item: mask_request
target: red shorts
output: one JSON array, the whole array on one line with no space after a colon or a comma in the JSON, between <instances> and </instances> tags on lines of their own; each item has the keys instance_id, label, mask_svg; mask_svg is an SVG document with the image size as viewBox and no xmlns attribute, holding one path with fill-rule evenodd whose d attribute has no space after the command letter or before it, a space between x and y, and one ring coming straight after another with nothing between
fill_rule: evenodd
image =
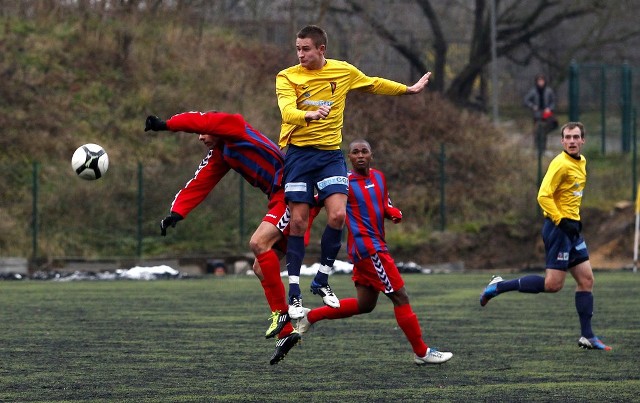
<instances>
[{"instance_id":1,"label":"red shorts","mask_svg":"<svg viewBox=\"0 0 640 403\"><path fill-rule=\"evenodd\" d=\"M272 247L286 253L287 243L287 238L289 231L290 212L285 201L284 190L280 190L273 194L273 195L269 201L267 214L264 217L262 221L273 224L285 237L276 243L276 244Z\"/></svg>"},{"instance_id":2,"label":"red shorts","mask_svg":"<svg viewBox=\"0 0 640 403\"><path fill-rule=\"evenodd\" d=\"M396 291L404 286L404 282L397 268L393 259L389 253L383 252L379 252L354 264L352 280L357 284L374 288L375 290L386 293L391 293Z\"/></svg>"}]
</instances>

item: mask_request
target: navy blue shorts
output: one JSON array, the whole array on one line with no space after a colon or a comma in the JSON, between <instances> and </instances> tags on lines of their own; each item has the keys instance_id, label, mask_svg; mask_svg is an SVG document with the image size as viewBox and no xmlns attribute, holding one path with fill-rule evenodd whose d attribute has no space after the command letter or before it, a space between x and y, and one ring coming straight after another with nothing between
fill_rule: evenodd
<instances>
[{"instance_id":1,"label":"navy blue shorts","mask_svg":"<svg viewBox=\"0 0 640 403\"><path fill-rule=\"evenodd\" d=\"M585 261L589 260L589 256L586 244L581 234L576 239L571 239L547 217L542 228L542 235L544 243L546 256L545 260L546 264L546 268L556 269L565 271L569 268L573 267Z\"/></svg>"},{"instance_id":2,"label":"navy blue shorts","mask_svg":"<svg viewBox=\"0 0 640 403\"><path fill-rule=\"evenodd\" d=\"M284 160L284 171L285 197L287 201L306 203L311 205L315 204L314 195L317 188L319 200L323 200L331 194L340 193L348 195L349 185L346 162L342 150L322 150L312 147L301 147L289 145Z\"/></svg>"}]
</instances>

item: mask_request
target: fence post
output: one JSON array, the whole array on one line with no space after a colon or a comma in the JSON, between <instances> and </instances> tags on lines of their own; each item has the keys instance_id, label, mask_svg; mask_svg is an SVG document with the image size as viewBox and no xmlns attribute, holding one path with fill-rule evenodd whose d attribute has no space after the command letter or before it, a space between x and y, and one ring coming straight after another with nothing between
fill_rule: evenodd
<instances>
[{"instance_id":1,"label":"fence post","mask_svg":"<svg viewBox=\"0 0 640 403\"><path fill-rule=\"evenodd\" d=\"M633 116L632 139L632 196L631 200L634 201L637 197L637 111L635 107L633 110Z\"/></svg>"},{"instance_id":2,"label":"fence post","mask_svg":"<svg viewBox=\"0 0 640 403\"><path fill-rule=\"evenodd\" d=\"M607 86L606 77L606 67L603 63L601 66L600 75L601 89L600 100L601 110L600 108L601 124L601 152L603 156L606 154L606 136L605 132L606 122L606 90Z\"/></svg>"},{"instance_id":3,"label":"fence post","mask_svg":"<svg viewBox=\"0 0 640 403\"><path fill-rule=\"evenodd\" d=\"M622 152L630 152L630 145L632 112L632 101L631 86L632 84L631 69L629 65L626 61L622 66L622 81L621 85L622 99Z\"/></svg>"},{"instance_id":4,"label":"fence post","mask_svg":"<svg viewBox=\"0 0 640 403\"><path fill-rule=\"evenodd\" d=\"M144 182L143 177L143 166L141 162L138 162L138 192L137 203L138 207L137 218L137 248L136 252L139 259L142 255L142 243L143 237L142 233L143 217L143 186Z\"/></svg>"},{"instance_id":5,"label":"fence post","mask_svg":"<svg viewBox=\"0 0 640 403\"><path fill-rule=\"evenodd\" d=\"M446 161L445 144L441 143L439 160L440 170L440 230L445 232L446 228L446 212L445 189L446 180L445 173L445 163Z\"/></svg>"},{"instance_id":6,"label":"fence post","mask_svg":"<svg viewBox=\"0 0 640 403\"><path fill-rule=\"evenodd\" d=\"M535 127L535 132L537 148L538 153L537 154L537 185L540 186L542 179L542 161L544 153L546 146L546 138L547 134L546 132L546 128L542 121L537 121Z\"/></svg>"},{"instance_id":7,"label":"fence post","mask_svg":"<svg viewBox=\"0 0 640 403\"><path fill-rule=\"evenodd\" d=\"M38 256L38 228L39 224L38 215L38 208L39 186L39 162L34 161L32 165L32 233L32 259L35 260Z\"/></svg>"},{"instance_id":8,"label":"fence post","mask_svg":"<svg viewBox=\"0 0 640 403\"><path fill-rule=\"evenodd\" d=\"M245 216L244 218L245 213L244 209L245 201L244 180L242 176L239 175L239 234L239 247L242 248L244 243L245 227Z\"/></svg>"},{"instance_id":9,"label":"fence post","mask_svg":"<svg viewBox=\"0 0 640 403\"><path fill-rule=\"evenodd\" d=\"M569 74L569 84L568 88L569 94L569 121L579 121L579 68L578 64L573 60L570 65Z\"/></svg>"}]
</instances>

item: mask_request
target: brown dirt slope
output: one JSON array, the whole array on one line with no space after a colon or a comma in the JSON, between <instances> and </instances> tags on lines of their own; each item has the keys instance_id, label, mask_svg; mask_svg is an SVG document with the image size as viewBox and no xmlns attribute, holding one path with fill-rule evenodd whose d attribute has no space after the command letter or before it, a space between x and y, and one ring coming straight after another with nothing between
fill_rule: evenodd
<instances>
[{"instance_id":1,"label":"brown dirt slope","mask_svg":"<svg viewBox=\"0 0 640 403\"><path fill-rule=\"evenodd\" d=\"M445 233L435 234L419 248L411 251L400 250L395 252L397 259L413 260L425 265L441 263L463 261L466 270L542 270L544 265L544 249L540 233L541 223L539 218L530 222L523 222L516 226L500 224L486 226L476 233L457 234ZM596 269L618 269L631 267L633 262L633 247L635 215L633 205L629 203L622 203L610 212L596 209L582 209L582 218L584 229L584 236L589 249L592 265Z\"/></svg>"}]
</instances>

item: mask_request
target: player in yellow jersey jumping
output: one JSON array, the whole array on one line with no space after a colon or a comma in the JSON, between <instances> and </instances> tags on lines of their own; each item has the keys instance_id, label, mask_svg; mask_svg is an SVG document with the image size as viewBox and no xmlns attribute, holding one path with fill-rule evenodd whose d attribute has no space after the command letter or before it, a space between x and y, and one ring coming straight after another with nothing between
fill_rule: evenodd
<instances>
[{"instance_id":1,"label":"player in yellow jersey jumping","mask_svg":"<svg viewBox=\"0 0 640 403\"><path fill-rule=\"evenodd\" d=\"M325 206L328 219L321 241L321 266L310 287L313 293L321 296L326 305L336 308L341 305L328 284L328 277L341 246L342 231L345 221L348 183L346 163L340 147L342 140L343 115L348 91L360 90L374 94L389 95L417 94L423 91L429 80L430 73L426 73L415 85L409 86L378 77L369 77L347 62L324 58L327 47L327 34L322 28L310 25L297 32L296 49L299 64L283 70L276 76L276 91L282 122L279 144L282 148L287 147L284 172L285 196L291 213L290 232L286 257L289 280L289 314L292 319L299 319L304 315L299 280L300 269L305 252L304 235L307 228L310 206L314 205L314 194L317 190L319 202Z\"/></svg>"},{"instance_id":2,"label":"player in yellow jersey jumping","mask_svg":"<svg viewBox=\"0 0 640 403\"><path fill-rule=\"evenodd\" d=\"M499 276L495 276L481 294L480 301L481 306L485 306L489 300L505 292L516 291L527 293L554 293L562 290L568 270L576 281L575 304L581 326L581 336L578 341L578 345L583 348L610 351L611 347L607 346L594 335L591 325L594 304L593 291L594 277L586 244L581 234L582 227L579 210L586 181L586 158L580 153L585 140L585 132L583 124L579 122L569 122L561 128L563 151L552 160L538 192L537 200L545 216L542 232L546 255L546 276L530 275L511 280L504 280Z\"/></svg>"}]
</instances>

